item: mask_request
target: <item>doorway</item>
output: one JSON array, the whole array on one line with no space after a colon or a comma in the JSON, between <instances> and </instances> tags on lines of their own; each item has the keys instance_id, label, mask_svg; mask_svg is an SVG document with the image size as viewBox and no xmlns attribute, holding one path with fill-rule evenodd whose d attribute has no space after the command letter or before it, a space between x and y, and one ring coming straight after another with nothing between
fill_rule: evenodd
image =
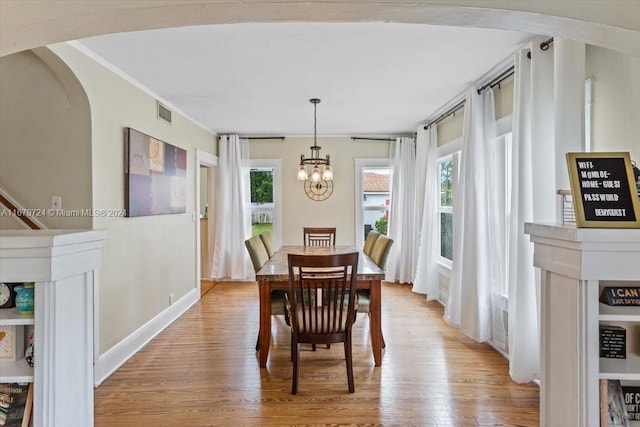
<instances>
[{"instance_id":1,"label":"doorway","mask_svg":"<svg viewBox=\"0 0 640 427\"><path fill-rule=\"evenodd\" d=\"M213 212L212 208L214 200L215 188L215 169L217 166L217 157L201 150L197 150L196 157L198 170L196 178L196 196L197 218L195 218L197 225L197 248L196 277L198 277L197 284L201 296L210 290L216 284L211 279L211 265L213 249Z\"/></svg>"}]
</instances>

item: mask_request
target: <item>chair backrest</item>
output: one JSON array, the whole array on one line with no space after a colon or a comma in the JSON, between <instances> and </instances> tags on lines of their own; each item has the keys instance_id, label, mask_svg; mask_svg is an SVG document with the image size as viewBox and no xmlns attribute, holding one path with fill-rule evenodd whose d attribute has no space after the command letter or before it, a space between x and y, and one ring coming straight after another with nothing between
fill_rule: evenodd
<instances>
[{"instance_id":1,"label":"chair backrest","mask_svg":"<svg viewBox=\"0 0 640 427\"><path fill-rule=\"evenodd\" d=\"M371 260L383 270L385 269L386 262L392 245L393 244L393 240L384 235L380 235L377 239L371 252L370 256Z\"/></svg>"},{"instance_id":2,"label":"chair backrest","mask_svg":"<svg viewBox=\"0 0 640 427\"><path fill-rule=\"evenodd\" d=\"M324 255L304 255L288 254L289 289L288 295L290 308L292 332L296 335L296 343L328 344L334 342L341 342L345 340L345 334L351 330L351 326L355 320L355 295L357 279L358 252L344 254ZM322 295L322 302L317 301L317 295Z\"/></svg>"},{"instance_id":3,"label":"chair backrest","mask_svg":"<svg viewBox=\"0 0 640 427\"><path fill-rule=\"evenodd\" d=\"M304 237L304 246L335 246L336 227L303 227Z\"/></svg>"},{"instance_id":4,"label":"chair backrest","mask_svg":"<svg viewBox=\"0 0 640 427\"><path fill-rule=\"evenodd\" d=\"M245 241L245 245L249 253L253 266L255 272L257 273L260 268L269 260L269 256L265 247L260 237L259 236L255 236Z\"/></svg>"},{"instance_id":5,"label":"chair backrest","mask_svg":"<svg viewBox=\"0 0 640 427\"><path fill-rule=\"evenodd\" d=\"M363 251L366 255L371 256L371 253L373 249L375 243L380 235L380 233L375 230L371 230L367 235L364 243L363 250Z\"/></svg>"},{"instance_id":6,"label":"chair backrest","mask_svg":"<svg viewBox=\"0 0 640 427\"><path fill-rule=\"evenodd\" d=\"M272 235L271 232L266 231L262 233L259 236L263 243L265 248L267 251L269 258L271 258L275 252L275 249L273 245Z\"/></svg>"}]
</instances>

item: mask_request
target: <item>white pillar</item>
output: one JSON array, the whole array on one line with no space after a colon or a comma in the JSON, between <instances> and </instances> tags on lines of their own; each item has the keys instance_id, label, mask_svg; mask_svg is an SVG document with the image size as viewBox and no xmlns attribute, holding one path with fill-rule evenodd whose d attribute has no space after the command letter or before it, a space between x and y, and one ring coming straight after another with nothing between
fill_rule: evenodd
<instances>
[{"instance_id":1,"label":"white pillar","mask_svg":"<svg viewBox=\"0 0 640 427\"><path fill-rule=\"evenodd\" d=\"M583 152L584 134L584 93L585 71L585 44L558 38L554 38L554 117L555 121L554 130L556 162L556 189L569 189L570 187L565 157L566 152Z\"/></svg>"},{"instance_id":2,"label":"white pillar","mask_svg":"<svg viewBox=\"0 0 640 427\"><path fill-rule=\"evenodd\" d=\"M532 186L533 216L534 221L553 223L556 219L557 206L556 185L556 170L548 166L556 163L556 155L554 145L554 62L553 43L546 52L540 49L540 42L545 41L547 37L534 40L532 44L531 75L531 149L534 186Z\"/></svg>"}]
</instances>

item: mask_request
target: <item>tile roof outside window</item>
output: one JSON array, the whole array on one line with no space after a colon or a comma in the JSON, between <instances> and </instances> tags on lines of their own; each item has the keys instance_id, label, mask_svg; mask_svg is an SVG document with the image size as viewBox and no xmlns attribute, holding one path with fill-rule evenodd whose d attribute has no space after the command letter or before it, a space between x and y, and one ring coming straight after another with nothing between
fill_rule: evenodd
<instances>
[{"instance_id":1,"label":"tile roof outside window","mask_svg":"<svg viewBox=\"0 0 640 427\"><path fill-rule=\"evenodd\" d=\"M363 174L364 178L364 192L384 192L388 193L390 191L389 184L389 175L366 172Z\"/></svg>"}]
</instances>

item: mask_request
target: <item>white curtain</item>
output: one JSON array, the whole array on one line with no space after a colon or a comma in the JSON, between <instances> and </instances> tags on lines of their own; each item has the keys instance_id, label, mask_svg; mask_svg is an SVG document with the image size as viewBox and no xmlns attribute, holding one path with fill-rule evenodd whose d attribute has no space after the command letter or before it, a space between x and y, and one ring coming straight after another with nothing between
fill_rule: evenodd
<instances>
[{"instance_id":1,"label":"white curtain","mask_svg":"<svg viewBox=\"0 0 640 427\"><path fill-rule=\"evenodd\" d=\"M554 222L555 216L555 180L552 166L555 161L553 130L554 99L553 54L539 49L539 41L532 41L531 46L531 60L527 56L529 49L523 49L515 54L513 128L511 217L508 232L509 262L508 269L509 291L509 306L508 315L510 375L515 382L528 382L539 377L540 332L539 327L540 315L539 284L533 264L533 246L524 232L524 223L534 221ZM545 170L545 174L536 174L536 189L533 184L533 170Z\"/></svg>"},{"instance_id":2,"label":"white curtain","mask_svg":"<svg viewBox=\"0 0 640 427\"><path fill-rule=\"evenodd\" d=\"M418 251L415 276L413 284L413 291L418 293L427 294L427 300L439 299L439 279L436 259L439 255L438 211L439 183L437 145L437 126L432 125L425 131L421 125L417 132L416 155L417 166L416 171L416 191L422 190L424 196L421 204L416 196L416 212L421 218L418 239Z\"/></svg>"},{"instance_id":3,"label":"white curtain","mask_svg":"<svg viewBox=\"0 0 640 427\"><path fill-rule=\"evenodd\" d=\"M415 153L415 139L407 137L399 137L393 145L393 153L392 157L393 165L390 216L388 228L388 236L394 240L386 265L386 280L394 282L409 283L413 280L414 267L413 263L414 239L414 207Z\"/></svg>"},{"instance_id":4,"label":"white curtain","mask_svg":"<svg viewBox=\"0 0 640 427\"><path fill-rule=\"evenodd\" d=\"M245 239L250 236L250 216L247 211L249 204L249 193L246 189L248 184L245 167L249 157L248 141L236 135L222 135L219 140L219 155L216 179L215 201L212 209L214 217L214 237L212 267L211 277L219 279L243 280L250 277L253 272L250 266L250 260L244 244Z\"/></svg>"},{"instance_id":5,"label":"white curtain","mask_svg":"<svg viewBox=\"0 0 640 427\"><path fill-rule=\"evenodd\" d=\"M415 151L414 197L413 230L414 230L412 255L413 255L412 263L413 269L412 274L411 283L415 282L421 236L424 204L426 188L428 142L429 134L429 129L424 130L424 125L420 125L417 130L416 134Z\"/></svg>"},{"instance_id":6,"label":"white curtain","mask_svg":"<svg viewBox=\"0 0 640 427\"><path fill-rule=\"evenodd\" d=\"M448 301L445 311L445 319L449 324L459 327L464 334L480 342L486 341L491 338L491 299L494 265L496 261L492 255L490 239L490 202L487 196L489 189L489 177L491 164L490 145L493 141L490 135L495 135L495 124L492 91L486 91L479 95L473 86L467 91L463 124L462 149L460 159L459 186L454 192L453 211L453 263L452 278Z\"/></svg>"}]
</instances>

